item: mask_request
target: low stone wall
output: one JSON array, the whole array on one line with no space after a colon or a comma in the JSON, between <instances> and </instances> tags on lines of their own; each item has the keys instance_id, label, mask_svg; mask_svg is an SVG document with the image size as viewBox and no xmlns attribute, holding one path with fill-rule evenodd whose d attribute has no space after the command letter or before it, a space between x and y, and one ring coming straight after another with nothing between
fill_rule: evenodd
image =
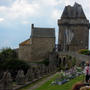
<instances>
[{"instance_id":1,"label":"low stone wall","mask_svg":"<svg viewBox=\"0 0 90 90\"><path fill-rule=\"evenodd\" d=\"M59 52L59 54L58 52L59 56L63 56L68 55L74 57L78 60L82 62L82 61L86 61L85 62L90 60L90 56L85 55L77 53L78 52Z\"/></svg>"}]
</instances>

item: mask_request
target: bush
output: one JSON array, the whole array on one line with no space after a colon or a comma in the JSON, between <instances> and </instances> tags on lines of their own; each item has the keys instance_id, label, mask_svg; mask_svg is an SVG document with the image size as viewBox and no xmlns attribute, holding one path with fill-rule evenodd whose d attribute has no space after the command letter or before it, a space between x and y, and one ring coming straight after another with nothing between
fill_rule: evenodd
<instances>
[{"instance_id":1,"label":"bush","mask_svg":"<svg viewBox=\"0 0 90 90\"><path fill-rule=\"evenodd\" d=\"M42 61L38 62L34 62L34 63L39 64L44 64L46 66L50 65L49 64L49 59L47 58Z\"/></svg>"},{"instance_id":2,"label":"bush","mask_svg":"<svg viewBox=\"0 0 90 90\"><path fill-rule=\"evenodd\" d=\"M78 53L86 55L90 55L90 50L86 49L82 49L78 51L80 52Z\"/></svg>"},{"instance_id":3,"label":"bush","mask_svg":"<svg viewBox=\"0 0 90 90\"><path fill-rule=\"evenodd\" d=\"M4 71L8 70L10 73L11 71L11 73L14 79L16 75L18 70L21 70L22 69L26 74L28 67L29 69L29 65L27 64L28 63L22 60L19 60L17 56L17 53L15 52L16 51L9 48L5 49L3 49L1 53L0 51L0 71Z\"/></svg>"},{"instance_id":4,"label":"bush","mask_svg":"<svg viewBox=\"0 0 90 90\"><path fill-rule=\"evenodd\" d=\"M22 70L26 73L29 67L29 65L24 61L16 59L11 59L9 60L8 60L2 63L0 63L0 69L4 70L2 71L7 71L8 70L11 74L13 78L15 78L18 70Z\"/></svg>"},{"instance_id":5,"label":"bush","mask_svg":"<svg viewBox=\"0 0 90 90\"><path fill-rule=\"evenodd\" d=\"M0 53L0 61L4 61L11 58L17 58L17 53L15 52L16 51L9 48L5 48L7 49L3 49Z\"/></svg>"},{"instance_id":6,"label":"bush","mask_svg":"<svg viewBox=\"0 0 90 90\"><path fill-rule=\"evenodd\" d=\"M44 63L47 67L49 64L49 59L45 59L43 62L43 65Z\"/></svg>"}]
</instances>

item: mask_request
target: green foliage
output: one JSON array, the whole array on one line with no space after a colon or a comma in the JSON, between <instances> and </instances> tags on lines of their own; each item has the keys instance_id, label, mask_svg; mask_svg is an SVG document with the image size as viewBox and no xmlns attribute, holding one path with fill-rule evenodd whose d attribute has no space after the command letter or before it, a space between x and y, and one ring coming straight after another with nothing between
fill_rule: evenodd
<instances>
[{"instance_id":1,"label":"green foliage","mask_svg":"<svg viewBox=\"0 0 90 90\"><path fill-rule=\"evenodd\" d=\"M27 70L29 67L29 65L24 61L16 59L11 60L13 59L9 60L8 59L5 63L5 65L6 69L11 70L15 70L13 71L20 70L20 69Z\"/></svg>"},{"instance_id":2,"label":"green foliage","mask_svg":"<svg viewBox=\"0 0 90 90\"><path fill-rule=\"evenodd\" d=\"M43 84L43 85L36 89L34 90L72 90L72 87L74 84L83 80L83 75L78 77L77 77L74 79L73 79L70 81L62 85L50 85L52 81L53 81L58 77L56 76L55 76L50 80Z\"/></svg>"},{"instance_id":3,"label":"green foliage","mask_svg":"<svg viewBox=\"0 0 90 90\"><path fill-rule=\"evenodd\" d=\"M34 62L37 64L43 64L47 66L49 65L49 59L47 58L45 59L44 60L39 62Z\"/></svg>"},{"instance_id":4,"label":"green foliage","mask_svg":"<svg viewBox=\"0 0 90 90\"><path fill-rule=\"evenodd\" d=\"M82 49L77 52L81 53L79 54L90 55L90 50L86 49Z\"/></svg>"},{"instance_id":5,"label":"green foliage","mask_svg":"<svg viewBox=\"0 0 90 90\"><path fill-rule=\"evenodd\" d=\"M22 69L25 73L26 73L26 72L29 67L29 66L25 61L21 60L20 61L17 57L17 53L15 52L16 51L9 48L5 49L3 49L1 53L0 51L0 70L4 71L9 70L7 71L11 72L11 73L14 78L18 70Z\"/></svg>"},{"instance_id":6,"label":"green foliage","mask_svg":"<svg viewBox=\"0 0 90 90\"><path fill-rule=\"evenodd\" d=\"M76 68L77 72L81 72L82 70L82 68L80 67L78 67Z\"/></svg>"},{"instance_id":7,"label":"green foliage","mask_svg":"<svg viewBox=\"0 0 90 90\"><path fill-rule=\"evenodd\" d=\"M7 49L3 49L0 53L0 61L4 61L8 59L15 58L17 58L17 53L15 52L16 51L9 48L5 48Z\"/></svg>"},{"instance_id":8,"label":"green foliage","mask_svg":"<svg viewBox=\"0 0 90 90\"><path fill-rule=\"evenodd\" d=\"M72 56L66 55L66 58L69 60L73 59L72 58Z\"/></svg>"},{"instance_id":9,"label":"green foliage","mask_svg":"<svg viewBox=\"0 0 90 90\"><path fill-rule=\"evenodd\" d=\"M26 73L29 67L29 65L25 62L21 60L16 59L12 59L10 60L6 60L5 62L1 63L0 64L0 69L4 71L8 70L11 74L13 78L14 79L15 79L17 72L17 71L22 69L24 72L25 73Z\"/></svg>"},{"instance_id":10,"label":"green foliage","mask_svg":"<svg viewBox=\"0 0 90 90\"><path fill-rule=\"evenodd\" d=\"M49 65L49 61L50 60L46 59L43 61L43 65L44 63L47 67Z\"/></svg>"},{"instance_id":11,"label":"green foliage","mask_svg":"<svg viewBox=\"0 0 90 90\"><path fill-rule=\"evenodd\" d=\"M76 57L72 58L72 66L75 66L76 64L76 58L74 58Z\"/></svg>"}]
</instances>

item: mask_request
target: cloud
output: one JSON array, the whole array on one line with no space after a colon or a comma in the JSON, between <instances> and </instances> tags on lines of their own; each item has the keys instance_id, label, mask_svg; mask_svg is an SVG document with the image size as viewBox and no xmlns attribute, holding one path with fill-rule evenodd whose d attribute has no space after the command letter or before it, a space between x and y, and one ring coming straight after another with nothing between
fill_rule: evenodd
<instances>
[{"instance_id":1,"label":"cloud","mask_svg":"<svg viewBox=\"0 0 90 90\"><path fill-rule=\"evenodd\" d=\"M30 22L28 21L23 21L20 23L25 24L30 24Z\"/></svg>"},{"instance_id":2,"label":"cloud","mask_svg":"<svg viewBox=\"0 0 90 90\"><path fill-rule=\"evenodd\" d=\"M60 5L63 1L64 0L37 0L39 1L35 0L45 6L54 6ZM50 8L51 7L49 7L49 8Z\"/></svg>"},{"instance_id":3,"label":"cloud","mask_svg":"<svg viewBox=\"0 0 90 90\"><path fill-rule=\"evenodd\" d=\"M25 18L31 16L35 15L39 12L37 12L39 8L39 5L35 3L28 3L28 0L15 0L17 1L13 2L11 6L0 6L0 12L2 13L2 17L3 16L8 19L8 18L11 19Z\"/></svg>"},{"instance_id":4,"label":"cloud","mask_svg":"<svg viewBox=\"0 0 90 90\"><path fill-rule=\"evenodd\" d=\"M0 22L3 22L4 20L4 18L0 18Z\"/></svg>"},{"instance_id":5,"label":"cloud","mask_svg":"<svg viewBox=\"0 0 90 90\"><path fill-rule=\"evenodd\" d=\"M29 17L29 19L34 18L43 17L47 16L48 18L50 14L53 20L54 19L60 15L62 11L62 10L61 8L66 6L64 5L72 5L76 2L77 2L83 5L84 7L84 11L85 11L88 18L90 17L88 13L89 13L88 10L89 8L90 10L90 5L87 3L90 3L90 0L64 0L66 1L60 0L30 0L32 1L28 0L14 0L13 2L11 1L13 0L9 0L8 1L13 3L11 4L8 6L0 6L0 10L1 14L0 16L4 16L2 17L6 19L5 20L9 21L12 20L17 20L15 19L20 20L25 20L25 22L27 18L27 21Z\"/></svg>"},{"instance_id":6,"label":"cloud","mask_svg":"<svg viewBox=\"0 0 90 90\"><path fill-rule=\"evenodd\" d=\"M56 20L60 18L60 16L61 12L59 10L55 9L54 11L53 9L52 15L52 19Z\"/></svg>"}]
</instances>

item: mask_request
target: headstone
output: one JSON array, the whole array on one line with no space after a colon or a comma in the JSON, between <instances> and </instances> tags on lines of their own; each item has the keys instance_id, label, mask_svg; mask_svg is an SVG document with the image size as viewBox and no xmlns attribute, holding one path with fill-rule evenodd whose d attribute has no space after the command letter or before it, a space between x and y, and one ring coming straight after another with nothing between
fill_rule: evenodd
<instances>
[{"instance_id":1,"label":"headstone","mask_svg":"<svg viewBox=\"0 0 90 90\"><path fill-rule=\"evenodd\" d=\"M38 68L35 68L35 78L38 79L40 78L40 72Z\"/></svg>"},{"instance_id":2,"label":"headstone","mask_svg":"<svg viewBox=\"0 0 90 90\"><path fill-rule=\"evenodd\" d=\"M53 70L51 63L49 66L49 72L52 72Z\"/></svg>"},{"instance_id":3,"label":"headstone","mask_svg":"<svg viewBox=\"0 0 90 90\"><path fill-rule=\"evenodd\" d=\"M13 85L11 75L9 72L5 72L1 80L0 81L0 90L13 90Z\"/></svg>"},{"instance_id":4,"label":"headstone","mask_svg":"<svg viewBox=\"0 0 90 90\"><path fill-rule=\"evenodd\" d=\"M48 65L46 68L46 74L48 74Z\"/></svg>"},{"instance_id":5,"label":"headstone","mask_svg":"<svg viewBox=\"0 0 90 90\"><path fill-rule=\"evenodd\" d=\"M42 72L43 74L42 65L39 65L40 75L41 78L43 76Z\"/></svg>"},{"instance_id":6,"label":"headstone","mask_svg":"<svg viewBox=\"0 0 90 90\"><path fill-rule=\"evenodd\" d=\"M53 69L55 73L57 70L56 65L53 65Z\"/></svg>"},{"instance_id":7,"label":"headstone","mask_svg":"<svg viewBox=\"0 0 90 90\"><path fill-rule=\"evenodd\" d=\"M32 76L32 68L30 68L30 70L29 68L25 77L27 78L25 78L27 82L28 81L32 81L31 74Z\"/></svg>"},{"instance_id":8,"label":"headstone","mask_svg":"<svg viewBox=\"0 0 90 90\"><path fill-rule=\"evenodd\" d=\"M34 81L35 79L35 68L30 68L32 69L31 72L31 81Z\"/></svg>"},{"instance_id":9,"label":"headstone","mask_svg":"<svg viewBox=\"0 0 90 90\"><path fill-rule=\"evenodd\" d=\"M24 71L23 70L19 70L16 77L16 82L18 85L22 85L25 84L25 78Z\"/></svg>"},{"instance_id":10,"label":"headstone","mask_svg":"<svg viewBox=\"0 0 90 90\"><path fill-rule=\"evenodd\" d=\"M45 75L45 65L43 63L42 68L42 75Z\"/></svg>"}]
</instances>

